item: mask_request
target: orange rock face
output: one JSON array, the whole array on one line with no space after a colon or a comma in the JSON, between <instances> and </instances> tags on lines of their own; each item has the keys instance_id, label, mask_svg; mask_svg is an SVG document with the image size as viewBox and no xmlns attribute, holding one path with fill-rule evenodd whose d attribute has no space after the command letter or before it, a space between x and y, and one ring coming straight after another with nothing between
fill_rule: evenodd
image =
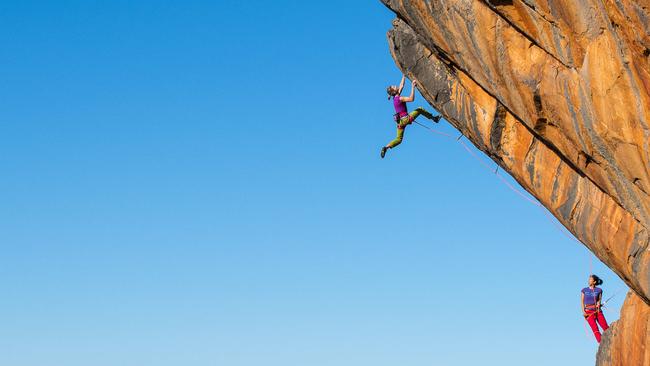
<instances>
[{"instance_id":1,"label":"orange rock face","mask_svg":"<svg viewBox=\"0 0 650 366\"><path fill-rule=\"evenodd\" d=\"M649 249L650 205L650 18L650 0L428 0L381 0L398 15L388 35L390 49L398 67L410 77L418 79L422 96L477 147L508 172L601 260L622 278L638 296L637 310L650 305L650 253ZM618 326L617 339L632 339L634 327ZM623 345L613 340L610 345Z\"/></svg>"},{"instance_id":2,"label":"orange rock face","mask_svg":"<svg viewBox=\"0 0 650 366\"><path fill-rule=\"evenodd\" d=\"M612 324L610 328L604 335L597 357L597 366L619 366L650 365L650 308L634 293L630 292L627 297L621 312L622 316L619 320Z\"/></svg>"}]
</instances>

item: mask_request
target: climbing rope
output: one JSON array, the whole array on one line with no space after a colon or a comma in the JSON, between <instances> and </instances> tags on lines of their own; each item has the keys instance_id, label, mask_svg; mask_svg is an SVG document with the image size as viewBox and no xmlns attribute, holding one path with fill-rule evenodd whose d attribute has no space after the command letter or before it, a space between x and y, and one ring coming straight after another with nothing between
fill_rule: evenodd
<instances>
[{"instance_id":1,"label":"climbing rope","mask_svg":"<svg viewBox=\"0 0 650 366\"><path fill-rule=\"evenodd\" d=\"M449 134L435 130L417 121L413 120L413 122L428 130L433 133L447 137L451 138L453 136Z\"/></svg>"},{"instance_id":2,"label":"climbing rope","mask_svg":"<svg viewBox=\"0 0 650 366\"><path fill-rule=\"evenodd\" d=\"M488 170L493 173L512 191L535 206L540 208L551 223L564 235L571 240L583 245L585 245L569 233L565 227L561 225L553 215L537 200L524 193L511 184L508 180L499 173L499 167L498 164L495 170L476 154L461 138L465 136L461 133L457 138L449 134L435 130L421 123L414 121L417 124L435 134L449 138L453 138L463 146L463 148ZM585 318L585 322L583 322L587 337L591 338L590 330L587 326L587 319L597 313L596 311ZM601 302L601 308L605 306L609 301L620 293L623 289L619 289L612 295L603 302ZM593 275L593 256L588 254L589 264L589 273Z\"/></svg>"},{"instance_id":3,"label":"climbing rope","mask_svg":"<svg viewBox=\"0 0 650 366\"><path fill-rule=\"evenodd\" d=\"M605 306L609 301L615 297L621 292L625 289L624 288L620 288L616 291L615 291L613 295L612 295L603 302L601 302L601 307L605 307Z\"/></svg>"},{"instance_id":4,"label":"climbing rope","mask_svg":"<svg viewBox=\"0 0 650 366\"><path fill-rule=\"evenodd\" d=\"M511 184L506 178L499 173L499 167L498 164L495 170L476 154L461 138L465 136L461 133L457 138L449 134L435 130L421 123L414 121L417 124L433 133L449 138L455 138L463 147L463 148L488 170L493 173L512 191L535 206L539 207L551 223L564 235L571 240L583 245L583 243L567 232L567 229L559 223L555 217L537 200L524 193ZM589 265L589 273L593 274L593 259L591 255L588 255Z\"/></svg>"}]
</instances>

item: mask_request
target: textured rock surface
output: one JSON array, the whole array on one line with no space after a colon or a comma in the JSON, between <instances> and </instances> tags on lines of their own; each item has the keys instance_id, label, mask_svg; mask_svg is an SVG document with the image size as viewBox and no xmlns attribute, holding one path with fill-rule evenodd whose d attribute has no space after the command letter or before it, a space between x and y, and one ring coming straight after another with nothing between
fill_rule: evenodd
<instances>
[{"instance_id":1,"label":"textured rock surface","mask_svg":"<svg viewBox=\"0 0 650 366\"><path fill-rule=\"evenodd\" d=\"M650 316L650 308L634 293L630 292L625 301L621 314L621 318L611 325L610 329L605 333L597 357L597 366L619 366L650 365Z\"/></svg>"},{"instance_id":2,"label":"textured rock surface","mask_svg":"<svg viewBox=\"0 0 650 366\"><path fill-rule=\"evenodd\" d=\"M427 1L382 0L398 16L388 34L391 52L399 68L411 77L418 79L422 95L475 145L508 172L596 255L622 278L638 296L637 309L647 307L650 302L650 252L648 247L650 218L650 149L648 144L650 119L650 0L431 0ZM620 335L637 328L620 326L615 339L631 339L631 335Z\"/></svg>"}]
</instances>

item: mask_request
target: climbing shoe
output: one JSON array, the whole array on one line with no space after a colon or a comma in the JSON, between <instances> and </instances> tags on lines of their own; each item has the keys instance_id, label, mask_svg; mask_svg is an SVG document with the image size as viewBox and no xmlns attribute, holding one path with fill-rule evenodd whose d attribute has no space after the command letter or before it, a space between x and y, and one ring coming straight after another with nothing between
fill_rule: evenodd
<instances>
[{"instance_id":1,"label":"climbing shoe","mask_svg":"<svg viewBox=\"0 0 650 366\"><path fill-rule=\"evenodd\" d=\"M382 147L381 152L381 158L384 158L387 150L387 147Z\"/></svg>"},{"instance_id":2,"label":"climbing shoe","mask_svg":"<svg viewBox=\"0 0 650 366\"><path fill-rule=\"evenodd\" d=\"M434 116L433 118L430 118L434 121L432 122L438 123L441 118L441 115L436 115L438 116Z\"/></svg>"}]
</instances>

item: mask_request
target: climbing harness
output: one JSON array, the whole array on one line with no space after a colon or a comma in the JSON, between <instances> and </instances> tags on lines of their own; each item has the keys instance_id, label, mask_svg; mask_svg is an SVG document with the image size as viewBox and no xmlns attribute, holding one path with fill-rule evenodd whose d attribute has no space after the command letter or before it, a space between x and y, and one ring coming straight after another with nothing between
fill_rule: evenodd
<instances>
[{"instance_id":1,"label":"climbing harness","mask_svg":"<svg viewBox=\"0 0 650 366\"><path fill-rule=\"evenodd\" d=\"M594 288L591 293L592 298L593 302L593 305L589 304L584 306L584 307L583 311L590 310L588 311L593 311L592 313L585 317L585 320L589 319L591 316L595 315L600 312L600 307L596 306L597 302L596 296L595 285ZM602 297L602 293L598 296ZM602 304L601 302L601 306L602 308Z\"/></svg>"}]
</instances>

